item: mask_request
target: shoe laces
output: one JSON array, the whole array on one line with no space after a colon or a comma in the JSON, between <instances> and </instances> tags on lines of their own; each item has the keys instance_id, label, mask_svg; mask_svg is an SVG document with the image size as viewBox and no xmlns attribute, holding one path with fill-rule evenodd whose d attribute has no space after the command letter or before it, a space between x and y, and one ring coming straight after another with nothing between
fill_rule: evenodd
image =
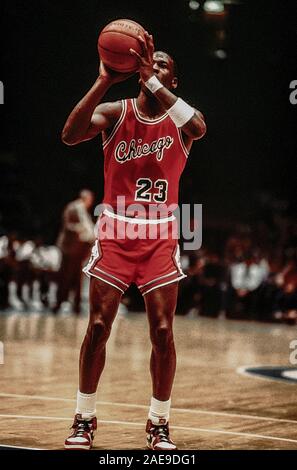
<instances>
[{"instance_id":1,"label":"shoe laces","mask_svg":"<svg viewBox=\"0 0 297 470\"><path fill-rule=\"evenodd\" d=\"M154 435L159 437L161 442L168 442L169 440L169 430L167 425L158 425L160 426L155 426L155 428L153 432Z\"/></svg>"},{"instance_id":2,"label":"shoe laces","mask_svg":"<svg viewBox=\"0 0 297 470\"><path fill-rule=\"evenodd\" d=\"M90 432L90 428L89 424L91 424L87 421L77 421L73 426L75 433L77 437L83 437L84 433L86 432Z\"/></svg>"}]
</instances>

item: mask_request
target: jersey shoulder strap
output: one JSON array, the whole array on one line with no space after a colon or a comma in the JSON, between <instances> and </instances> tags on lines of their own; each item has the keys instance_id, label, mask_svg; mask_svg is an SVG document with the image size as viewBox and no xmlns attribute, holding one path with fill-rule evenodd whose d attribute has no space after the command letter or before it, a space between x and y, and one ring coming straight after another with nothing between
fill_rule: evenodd
<instances>
[{"instance_id":1,"label":"jersey shoulder strap","mask_svg":"<svg viewBox=\"0 0 297 470\"><path fill-rule=\"evenodd\" d=\"M105 149L109 143L113 140L114 137L124 120L127 113L127 103L129 100L122 99L124 100L121 100L122 106L122 110L120 116L116 122L111 130L110 134L107 137L107 133L105 132L102 133L103 139L103 149Z\"/></svg>"}]
</instances>

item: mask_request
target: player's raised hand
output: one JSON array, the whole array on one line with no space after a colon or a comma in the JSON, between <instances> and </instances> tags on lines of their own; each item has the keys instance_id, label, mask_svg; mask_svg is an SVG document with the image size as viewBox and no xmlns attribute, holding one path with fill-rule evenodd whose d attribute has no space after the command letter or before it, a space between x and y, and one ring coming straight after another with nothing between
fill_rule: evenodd
<instances>
[{"instance_id":1,"label":"player's raised hand","mask_svg":"<svg viewBox=\"0 0 297 470\"><path fill-rule=\"evenodd\" d=\"M153 36L146 31L143 37L139 35L138 38L139 41L142 45L142 54L137 53L134 49L130 49L130 53L136 57L139 65L139 70L140 76L143 82L147 81L154 74L153 65L153 61L154 45Z\"/></svg>"},{"instance_id":2,"label":"player's raised hand","mask_svg":"<svg viewBox=\"0 0 297 470\"><path fill-rule=\"evenodd\" d=\"M109 84L113 84L121 82L129 78L135 74L137 72L126 72L128 73L119 72L115 71L107 66L101 61L100 60L99 73L100 77L104 78L105 79L111 83Z\"/></svg>"}]
</instances>

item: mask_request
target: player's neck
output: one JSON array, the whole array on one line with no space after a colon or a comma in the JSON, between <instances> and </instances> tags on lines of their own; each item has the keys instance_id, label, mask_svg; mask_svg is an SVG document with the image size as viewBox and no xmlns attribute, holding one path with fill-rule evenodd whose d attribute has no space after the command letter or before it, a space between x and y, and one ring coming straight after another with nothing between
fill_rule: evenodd
<instances>
[{"instance_id":1,"label":"player's neck","mask_svg":"<svg viewBox=\"0 0 297 470\"><path fill-rule=\"evenodd\" d=\"M165 114L164 110L157 99L153 96L150 96L146 94L142 89L136 99L137 108L140 113L144 117L148 119L155 119Z\"/></svg>"}]
</instances>

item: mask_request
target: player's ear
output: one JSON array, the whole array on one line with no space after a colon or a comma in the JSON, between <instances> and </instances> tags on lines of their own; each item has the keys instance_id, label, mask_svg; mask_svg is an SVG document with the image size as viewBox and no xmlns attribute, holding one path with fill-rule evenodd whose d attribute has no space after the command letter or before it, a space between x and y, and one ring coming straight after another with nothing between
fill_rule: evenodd
<instances>
[{"instance_id":1,"label":"player's ear","mask_svg":"<svg viewBox=\"0 0 297 470\"><path fill-rule=\"evenodd\" d=\"M172 80L172 84L171 82L172 89L176 89L178 85L178 78L176 77L175 76Z\"/></svg>"}]
</instances>

